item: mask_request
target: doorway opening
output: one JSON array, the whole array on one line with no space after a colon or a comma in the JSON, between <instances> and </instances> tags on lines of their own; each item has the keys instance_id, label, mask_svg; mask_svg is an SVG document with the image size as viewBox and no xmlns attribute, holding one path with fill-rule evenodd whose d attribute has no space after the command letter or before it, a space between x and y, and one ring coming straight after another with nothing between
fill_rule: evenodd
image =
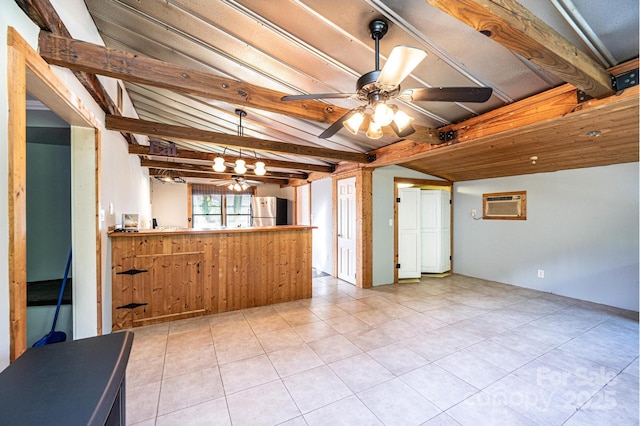
<instances>
[{"instance_id":1,"label":"doorway opening","mask_svg":"<svg viewBox=\"0 0 640 426\"><path fill-rule=\"evenodd\" d=\"M17 359L27 348L27 175L26 110L27 92L34 98L39 100L70 126L71 204L71 244L74 254L71 273L77 285L73 285L73 335L68 339L94 336L102 333L102 274L101 270L102 246L99 230L100 138L96 129L100 127L94 115L77 95L71 92L60 78L14 28L9 27L7 33L7 95L9 110L7 131L9 179L8 183L9 239L8 248L10 337L10 361Z\"/></svg>"},{"instance_id":2,"label":"doorway opening","mask_svg":"<svg viewBox=\"0 0 640 426\"><path fill-rule=\"evenodd\" d=\"M35 97L28 94L26 104L26 184L27 252L27 346L30 347L50 331L55 314L69 252L71 248L71 159L70 126ZM65 332L69 340L73 336L72 313L72 275L68 273L55 330Z\"/></svg>"},{"instance_id":3,"label":"doorway opening","mask_svg":"<svg viewBox=\"0 0 640 426\"><path fill-rule=\"evenodd\" d=\"M443 203L447 200L452 200L452 183L448 181L431 180L395 177L394 182L394 260L396 267L394 271L394 282L397 283L403 276L401 270L403 262L411 271L406 275L418 280L424 271L433 271L437 269L430 269L429 262L439 263L438 268L442 269L441 262L435 258L444 256L447 261L448 270L452 270L452 242L451 221L452 201L447 204L438 222L438 230L435 229L431 220L420 221L420 213L425 197L420 196L421 191L425 191L425 195L431 191L435 193L444 192L444 196L437 203ZM405 201L409 202L413 201L415 205L412 209L405 204L405 211L402 210L398 201L402 188L410 188L417 193L410 196ZM428 226L421 226L423 221ZM406 192L411 195L411 190Z\"/></svg>"}]
</instances>

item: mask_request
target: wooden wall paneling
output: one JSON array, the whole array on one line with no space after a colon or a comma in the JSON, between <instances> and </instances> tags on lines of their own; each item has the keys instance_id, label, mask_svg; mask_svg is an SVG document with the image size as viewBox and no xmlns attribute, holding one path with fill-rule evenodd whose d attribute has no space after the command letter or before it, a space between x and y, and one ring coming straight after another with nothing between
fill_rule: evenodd
<instances>
[{"instance_id":1,"label":"wooden wall paneling","mask_svg":"<svg viewBox=\"0 0 640 426\"><path fill-rule=\"evenodd\" d=\"M310 228L291 230L211 233L195 235L180 235L170 234L151 236L116 236L112 244L114 295L113 329L117 329L210 313L222 312L283 302L312 296L311 249L312 236ZM119 310L114 307L133 303L149 303L138 308ZM132 275L116 275L128 269L141 269L149 272Z\"/></svg>"},{"instance_id":2,"label":"wooden wall paneling","mask_svg":"<svg viewBox=\"0 0 640 426\"><path fill-rule=\"evenodd\" d=\"M97 317L97 335L103 335L103 310L102 285L103 265L102 261L103 253L102 244L103 234L101 230L100 218L101 182L101 167L102 161L101 134L99 130L95 128L95 192L96 196L95 201L95 219L96 239L95 243L96 247L96 275L97 279L96 286L96 298L97 307L96 311Z\"/></svg>"},{"instance_id":3,"label":"wooden wall paneling","mask_svg":"<svg viewBox=\"0 0 640 426\"><path fill-rule=\"evenodd\" d=\"M8 141L8 169L9 237L9 262L10 332L10 361L17 359L27 348L27 335L26 331L27 313L26 234L26 61L23 53L17 49L11 47L7 48L8 95L9 106Z\"/></svg>"},{"instance_id":4,"label":"wooden wall paneling","mask_svg":"<svg viewBox=\"0 0 640 426\"><path fill-rule=\"evenodd\" d=\"M215 283L212 278L217 260L217 256L215 256L213 248L215 244L213 243L218 239L203 239L201 243L203 248L204 256L203 263L201 267L201 271L203 275L203 306L205 310L210 313L217 313L217 297L214 298L214 294L213 290Z\"/></svg>"},{"instance_id":5,"label":"wooden wall paneling","mask_svg":"<svg viewBox=\"0 0 640 426\"><path fill-rule=\"evenodd\" d=\"M286 264L286 235L280 235L276 240L276 268L275 274L272 278L274 281L275 287L277 290L275 296L275 301L280 302L286 300L286 279L287 279L285 270L283 270L283 265Z\"/></svg>"},{"instance_id":6,"label":"wooden wall paneling","mask_svg":"<svg viewBox=\"0 0 640 426\"><path fill-rule=\"evenodd\" d=\"M287 300L287 286L286 279L287 279L285 266L287 261L286 246L286 235L280 235L276 240L276 264L277 268L275 272L275 275L272 279L274 280L277 289L275 303L282 302Z\"/></svg>"},{"instance_id":7,"label":"wooden wall paneling","mask_svg":"<svg viewBox=\"0 0 640 426\"><path fill-rule=\"evenodd\" d=\"M133 280L133 276L117 273L133 269L134 265L133 251L132 244L134 240L126 239L120 239L112 242L112 329L119 329L131 327L133 322L133 313L131 309L126 309L118 308L133 302L133 293L134 287Z\"/></svg>"},{"instance_id":8,"label":"wooden wall paneling","mask_svg":"<svg viewBox=\"0 0 640 426\"><path fill-rule=\"evenodd\" d=\"M162 267L170 272L170 280L167 281L166 276L163 280L161 276L165 275L162 271L158 271L156 276L158 276L159 280L154 280L154 292L160 292L164 287L164 304L161 315L170 315L180 312L182 279L183 279L183 268L187 266L181 263L186 260L186 256L181 256L170 255L162 257ZM176 246L171 247L176 250L172 253L180 253L180 245L184 240L184 236L174 240ZM157 268L153 268L155 273Z\"/></svg>"},{"instance_id":9,"label":"wooden wall paneling","mask_svg":"<svg viewBox=\"0 0 640 426\"><path fill-rule=\"evenodd\" d=\"M263 305L269 304L270 298L269 287L267 282L268 276L268 269L273 266L268 261L268 257L264 255L269 253L269 240L266 238L256 238L256 249L255 258L258 263L257 267L258 269L256 276L256 283L262 283L262 285L257 286L259 293L259 299Z\"/></svg>"},{"instance_id":10,"label":"wooden wall paneling","mask_svg":"<svg viewBox=\"0 0 640 426\"><path fill-rule=\"evenodd\" d=\"M249 250L247 234L243 233L239 235L240 245L240 252L239 267L240 275L239 275L241 295L241 305L243 308L252 306L248 286L249 288L249 283L250 271L249 271L251 259L249 255Z\"/></svg>"},{"instance_id":11,"label":"wooden wall paneling","mask_svg":"<svg viewBox=\"0 0 640 426\"><path fill-rule=\"evenodd\" d=\"M273 304L276 299L277 286L273 278L277 269L276 263L277 249L277 240L264 238L263 240L263 244L266 244L266 260L268 264L266 271L267 274L265 278L264 283L267 294L267 299L269 304Z\"/></svg>"},{"instance_id":12,"label":"wooden wall paneling","mask_svg":"<svg viewBox=\"0 0 640 426\"><path fill-rule=\"evenodd\" d=\"M357 189L356 207L358 212L357 221L357 227L359 232L359 236L357 240L358 272L357 283L360 288L368 288L372 287L373 277L372 269L373 253L373 222L372 187L372 177L373 169L369 168L361 169L360 184L356 183Z\"/></svg>"},{"instance_id":13,"label":"wooden wall paneling","mask_svg":"<svg viewBox=\"0 0 640 426\"><path fill-rule=\"evenodd\" d=\"M221 234L218 238L219 243L218 252L219 259L217 264L219 265L217 279L218 277L218 300L219 312L227 312L227 300L228 296L227 291L227 281L226 272L229 265L228 260L229 251L227 234Z\"/></svg>"}]
</instances>

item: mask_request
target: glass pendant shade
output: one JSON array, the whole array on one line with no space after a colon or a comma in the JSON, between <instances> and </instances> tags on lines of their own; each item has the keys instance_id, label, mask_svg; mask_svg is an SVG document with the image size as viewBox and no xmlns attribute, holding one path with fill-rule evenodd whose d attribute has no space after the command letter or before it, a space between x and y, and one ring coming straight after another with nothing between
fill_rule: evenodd
<instances>
[{"instance_id":1,"label":"glass pendant shade","mask_svg":"<svg viewBox=\"0 0 640 426\"><path fill-rule=\"evenodd\" d=\"M393 121L394 113L393 109L383 102L379 102L374 108L373 121L379 126L384 126L389 125Z\"/></svg>"},{"instance_id":2,"label":"glass pendant shade","mask_svg":"<svg viewBox=\"0 0 640 426\"><path fill-rule=\"evenodd\" d=\"M366 131L366 136L371 139L378 139L382 137L383 133L380 125L373 121L371 121L368 128L367 133Z\"/></svg>"},{"instance_id":3,"label":"glass pendant shade","mask_svg":"<svg viewBox=\"0 0 640 426\"><path fill-rule=\"evenodd\" d=\"M254 173L257 175L261 176L265 175L266 172L265 163L261 161L259 161L255 163Z\"/></svg>"},{"instance_id":4,"label":"glass pendant shade","mask_svg":"<svg viewBox=\"0 0 640 426\"><path fill-rule=\"evenodd\" d=\"M226 168L224 158L223 158L219 156L214 159L213 170L217 172L224 172Z\"/></svg>"},{"instance_id":5,"label":"glass pendant shade","mask_svg":"<svg viewBox=\"0 0 640 426\"><path fill-rule=\"evenodd\" d=\"M395 115L393 120L397 126L399 132L403 132L411 123L413 121L413 117L408 116L407 114L402 111L396 111Z\"/></svg>"},{"instance_id":6,"label":"glass pendant shade","mask_svg":"<svg viewBox=\"0 0 640 426\"><path fill-rule=\"evenodd\" d=\"M245 161L241 159L237 159L235 163L234 171L239 174L244 174L247 170L245 165L246 163Z\"/></svg>"},{"instance_id":7,"label":"glass pendant shade","mask_svg":"<svg viewBox=\"0 0 640 426\"><path fill-rule=\"evenodd\" d=\"M240 191L242 190L242 186L241 188L240 184L236 183L235 182L233 190L234 189L236 191Z\"/></svg>"},{"instance_id":8,"label":"glass pendant shade","mask_svg":"<svg viewBox=\"0 0 640 426\"><path fill-rule=\"evenodd\" d=\"M364 120L364 115L360 110L354 114L347 120L343 124L346 129L353 134L357 135L360 128Z\"/></svg>"}]
</instances>

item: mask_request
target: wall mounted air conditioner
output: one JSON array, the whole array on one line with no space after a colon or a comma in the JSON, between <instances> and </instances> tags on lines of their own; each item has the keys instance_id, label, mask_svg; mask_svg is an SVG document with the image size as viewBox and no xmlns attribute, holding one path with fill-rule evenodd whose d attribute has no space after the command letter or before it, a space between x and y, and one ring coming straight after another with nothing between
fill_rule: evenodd
<instances>
[{"instance_id":1,"label":"wall mounted air conditioner","mask_svg":"<svg viewBox=\"0 0 640 426\"><path fill-rule=\"evenodd\" d=\"M523 195L489 195L485 197L484 218L519 218L523 216Z\"/></svg>"}]
</instances>

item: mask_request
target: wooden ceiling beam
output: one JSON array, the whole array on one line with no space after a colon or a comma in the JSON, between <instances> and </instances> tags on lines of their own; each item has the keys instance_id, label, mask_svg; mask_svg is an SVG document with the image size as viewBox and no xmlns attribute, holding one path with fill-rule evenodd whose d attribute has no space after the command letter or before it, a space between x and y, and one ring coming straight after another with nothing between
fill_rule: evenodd
<instances>
[{"instance_id":1,"label":"wooden ceiling beam","mask_svg":"<svg viewBox=\"0 0 640 426\"><path fill-rule=\"evenodd\" d=\"M149 176L153 177L158 176L158 177L165 176L178 176L184 178L200 178L207 179L230 180L234 177L240 176L239 175L230 173L218 173L212 172L212 173L192 171L177 171L172 173L162 169L150 168L149 171ZM251 176L245 176L248 180L269 183L278 184L285 187L291 183L288 179L284 179L250 175Z\"/></svg>"},{"instance_id":2,"label":"wooden ceiling beam","mask_svg":"<svg viewBox=\"0 0 640 426\"><path fill-rule=\"evenodd\" d=\"M185 150L187 149L176 148L176 155L172 156L157 154L149 154L149 146L135 145L129 145L129 153L142 156L162 157L166 158L199 160L212 162L218 154L208 152ZM330 173L334 172L335 166L329 166L303 163L270 159L263 159L267 166L282 169L288 169L313 172ZM225 161L232 162L241 157L224 154Z\"/></svg>"},{"instance_id":3,"label":"wooden ceiling beam","mask_svg":"<svg viewBox=\"0 0 640 426\"><path fill-rule=\"evenodd\" d=\"M222 101L238 106L260 109L302 119L328 124L332 124L350 110L315 100L282 102L281 98L288 94L264 88L247 83L219 77L209 73L192 69L86 42L41 31L39 38L39 53L48 63L80 71L117 78L125 81L137 83ZM431 128L415 125L416 132L410 138L418 142L439 143ZM395 135L388 125L383 128L386 135Z\"/></svg>"},{"instance_id":4,"label":"wooden ceiling beam","mask_svg":"<svg viewBox=\"0 0 640 426\"><path fill-rule=\"evenodd\" d=\"M426 155L438 145L420 143L410 140L404 140L377 149L369 152L370 155L375 155L375 160L365 166L374 168L397 164L421 158Z\"/></svg>"},{"instance_id":5,"label":"wooden ceiling beam","mask_svg":"<svg viewBox=\"0 0 640 426\"><path fill-rule=\"evenodd\" d=\"M599 99L579 99L578 90L572 85L567 84L552 89L472 118L460 123L452 124L438 129L444 132L454 131L455 137L452 143L465 142L519 128L524 128L529 125L564 116L583 109L593 108L604 103L616 103L628 96L637 96L638 86L634 86L621 91L618 96ZM625 69L629 67L638 68L638 59L634 59L628 63L608 70L617 75L619 69Z\"/></svg>"},{"instance_id":6,"label":"wooden ceiling beam","mask_svg":"<svg viewBox=\"0 0 640 426\"><path fill-rule=\"evenodd\" d=\"M39 39L39 53L48 63L73 69L166 89L188 94L217 99L240 106L255 108L304 119L311 119L318 122L333 123L349 110L323 103L310 101L283 102L279 99L286 94L250 84L216 76L210 73L191 69L150 58L74 39L41 32Z\"/></svg>"},{"instance_id":7,"label":"wooden ceiling beam","mask_svg":"<svg viewBox=\"0 0 640 426\"><path fill-rule=\"evenodd\" d=\"M142 159L141 162L141 166L150 168L181 171L185 171L204 172L208 173L212 172L212 167L205 165L165 161ZM287 179L296 179L305 180L309 176L305 173L294 173L276 172L268 170L266 177L269 177ZM253 167L248 164L247 166L248 172L244 175L254 177L260 177L253 172Z\"/></svg>"},{"instance_id":8,"label":"wooden ceiling beam","mask_svg":"<svg viewBox=\"0 0 640 426\"><path fill-rule=\"evenodd\" d=\"M491 137L500 137L505 134L523 131L534 125L568 117L578 112L597 108L611 104L626 104L626 99L637 99L640 86L634 86L626 89L617 95L601 99L579 100L577 90L574 86L567 84L541 93L458 123L445 126L437 130L444 132L452 132L456 136L450 141L441 145L431 145L416 143L412 141L402 141L368 152L376 156L376 160L370 163L365 167L379 167L392 164L400 164L413 162L429 156L449 147L472 143ZM638 59L632 61L631 67L637 68ZM625 64L624 69L630 66Z\"/></svg>"},{"instance_id":9,"label":"wooden ceiling beam","mask_svg":"<svg viewBox=\"0 0 640 426\"><path fill-rule=\"evenodd\" d=\"M32 21L42 30L41 33L54 34L61 37L70 38L70 33L60 18L55 9L49 0L16 0L17 4ZM82 71L76 70L71 70L75 76L102 110L108 114L119 114L117 107L96 75ZM123 137L130 143L136 144L137 142L132 135L123 133Z\"/></svg>"},{"instance_id":10,"label":"wooden ceiling beam","mask_svg":"<svg viewBox=\"0 0 640 426\"><path fill-rule=\"evenodd\" d=\"M481 32L507 48L583 91L593 97L605 97L614 94L612 87L611 77L605 68L592 59L552 28L521 5L515 0L425 0L430 4Z\"/></svg>"},{"instance_id":11,"label":"wooden ceiling beam","mask_svg":"<svg viewBox=\"0 0 640 426\"><path fill-rule=\"evenodd\" d=\"M233 146L257 151L278 152L305 156L340 160L361 163L368 163L369 157L364 153L340 151L331 149L298 145L243 136L232 135L186 127L153 122L142 120L111 115L106 115L105 126L109 130L125 131L138 134L178 140L193 141L204 143L209 143L221 146Z\"/></svg>"},{"instance_id":12,"label":"wooden ceiling beam","mask_svg":"<svg viewBox=\"0 0 640 426\"><path fill-rule=\"evenodd\" d=\"M42 29L41 33L50 34L54 34L63 38L68 38L72 37L49 0L16 0L16 2L32 21ZM95 75L79 70L73 70L74 74L91 95L105 113L109 113L113 114L117 113L117 109L114 103L107 93L105 89Z\"/></svg>"}]
</instances>

